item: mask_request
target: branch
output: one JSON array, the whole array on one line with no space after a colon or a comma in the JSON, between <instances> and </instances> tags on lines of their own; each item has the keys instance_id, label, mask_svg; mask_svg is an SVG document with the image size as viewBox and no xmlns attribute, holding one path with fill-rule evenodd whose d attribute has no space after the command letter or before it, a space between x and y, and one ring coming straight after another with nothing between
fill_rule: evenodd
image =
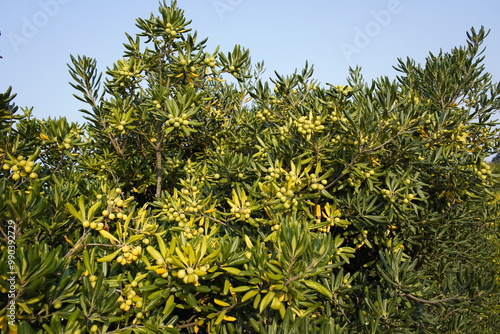
<instances>
[{"instance_id":1,"label":"branch","mask_svg":"<svg viewBox=\"0 0 500 334\"><path fill-rule=\"evenodd\" d=\"M411 299L418 302L435 305L436 304L438 304L448 302L459 299L458 297L451 297L439 300L428 300L420 298L417 297L411 294L403 293L402 292L401 296L410 298Z\"/></svg>"}]
</instances>

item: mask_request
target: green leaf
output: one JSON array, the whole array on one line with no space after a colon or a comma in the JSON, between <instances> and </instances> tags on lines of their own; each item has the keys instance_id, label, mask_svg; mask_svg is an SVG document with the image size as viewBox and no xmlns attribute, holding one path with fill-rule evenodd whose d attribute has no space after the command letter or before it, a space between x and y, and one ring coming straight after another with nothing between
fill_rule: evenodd
<instances>
[{"instance_id":1,"label":"green leaf","mask_svg":"<svg viewBox=\"0 0 500 334\"><path fill-rule=\"evenodd\" d=\"M333 295L332 294L326 287L319 283L315 281L309 280L302 280L303 283L308 287L322 294L330 299L332 299Z\"/></svg>"}]
</instances>

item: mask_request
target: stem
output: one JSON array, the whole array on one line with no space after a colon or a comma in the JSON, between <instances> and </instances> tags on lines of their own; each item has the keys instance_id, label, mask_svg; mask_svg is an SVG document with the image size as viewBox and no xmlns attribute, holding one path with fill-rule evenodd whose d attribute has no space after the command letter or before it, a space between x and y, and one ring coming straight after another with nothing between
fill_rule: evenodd
<instances>
[{"instance_id":1,"label":"stem","mask_svg":"<svg viewBox=\"0 0 500 334\"><path fill-rule=\"evenodd\" d=\"M158 143L155 153L156 157L156 190L155 197L158 198L160 197L162 188L162 177L163 171L162 164L162 160L161 143Z\"/></svg>"},{"instance_id":2,"label":"stem","mask_svg":"<svg viewBox=\"0 0 500 334\"><path fill-rule=\"evenodd\" d=\"M406 296L407 297L418 302L429 304L437 304L452 301L457 299L457 297L451 297L439 300L428 300L419 298L411 294L403 293L402 296Z\"/></svg>"}]
</instances>

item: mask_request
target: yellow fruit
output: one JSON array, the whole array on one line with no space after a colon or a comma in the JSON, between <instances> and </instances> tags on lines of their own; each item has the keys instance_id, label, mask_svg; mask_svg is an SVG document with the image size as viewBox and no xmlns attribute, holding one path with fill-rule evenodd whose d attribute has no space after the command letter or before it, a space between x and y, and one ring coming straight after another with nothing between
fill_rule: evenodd
<instances>
[{"instance_id":1,"label":"yellow fruit","mask_svg":"<svg viewBox=\"0 0 500 334\"><path fill-rule=\"evenodd\" d=\"M3 164L2 169L4 170L8 170L12 167L8 164Z\"/></svg>"},{"instance_id":2,"label":"yellow fruit","mask_svg":"<svg viewBox=\"0 0 500 334\"><path fill-rule=\"evenodd\" d=\"M126 245L121 248L121 249L123 253L128 253L130 251L130 247Z\"/></svg>"},{"instance_id":3,"label":"yellow fruit","mask_svg":"<svg viewBox=\"0 0 500 334\"><path fill-rule=\"evenodd\" d=\"M184 279L182 278L186 277L186 272L183 268L182 270L179 270L177 274L177 275L179 279Z\"/></svg>"},{"instance_id":4,"label":"yellow fruit","mask_svg":"<svg viewBox=\"0 0 500 334\"><path fill-rule=\"evenodd\" d=\"M90 332L97 332L99 328L97 324L96 326L95 324L90 328Z\"/></svg>"},{"instance_id":5,"label":"yellow fruit","mask_svg":"<svg viewBox=\"0 0 500 334\"><path fill-rule=\"evenodd\" d=\"M107 210L103 210L102 213L103 216L105 217L109 215L109 211Z\"/></svg>"},{"instance_id":6,"label":"yellow fruit","mask_svg":"<svg viewBox=\"0 0 500 334\"><path fill-rule=\"evenodd\" d=\"M90 222L87 220L85 220L82 224L84 228L86 228L90 226Z\"/></svg>"},{"instance_id":7,"label":"yellow fruit","mask_svg":"<svg viewBox=\"0 0 500 334\"><path fill-rule=\"evenodd\" d=\"M11 168L12 171L14 172L18 172L19 171L19 167L17 165L13 165Z\"/></svg>"},{"instance_id":8,"label":"yellow fruit","mask_svg":"<svg viewBox=\"0 0 500 334\"><path fill-rule=\"evenodd\" d=\"M96 224L98 223L93 222L91 223L90 223L89 227L92 229L96 229L98 225Z\"/></svg>"}]
</instances>

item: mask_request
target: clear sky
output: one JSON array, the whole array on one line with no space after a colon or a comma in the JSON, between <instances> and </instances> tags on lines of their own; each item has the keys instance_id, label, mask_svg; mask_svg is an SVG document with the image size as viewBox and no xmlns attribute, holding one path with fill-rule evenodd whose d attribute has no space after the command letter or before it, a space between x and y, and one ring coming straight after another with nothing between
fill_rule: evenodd
<instances>
[{"instance_id":1,"label":"clear sky","mask_svg":"<svg viewBox=\"0 0 500 334\"><path fill-rule=\"evenodd\" d=\"M250 49L253 62L265 60L268 75L272 75L275 70L281 74L291 74L296 68L301 69L307 60L315 66L315 78L322 83L344 84L349 67L361 66L366 79L387 75L393 78L396 74L392 66L397 64L397 58L410 57L421 63L429 52L447 51L456 46L465 44L467 31L473 26L478 28L482 25L492 30L486 42L486 68L496 81L500 81L500 0L356 0L352 1L322 0L178 0L178 5L185 10L187 18L193 20L191 28L198 31L199 37L209 37L208 44L212 50L219 44L222 51L230 51L235 43ZM11 1L3 0L0 4L0 56L0 91L4 92L10 85L18 95L15 101L20 106L34 106L34 115L41 118L65 116L72 121L82 121L82 116L77 110L85 106L74 98L67 67L71 55L86 55L97 59L101 71L123 56L122 43L126 41L124 33L136 34L135 18L149 16L151 12L156 13L159 2L155 0L37 0Z\"/></svg>"}]
</instances>

